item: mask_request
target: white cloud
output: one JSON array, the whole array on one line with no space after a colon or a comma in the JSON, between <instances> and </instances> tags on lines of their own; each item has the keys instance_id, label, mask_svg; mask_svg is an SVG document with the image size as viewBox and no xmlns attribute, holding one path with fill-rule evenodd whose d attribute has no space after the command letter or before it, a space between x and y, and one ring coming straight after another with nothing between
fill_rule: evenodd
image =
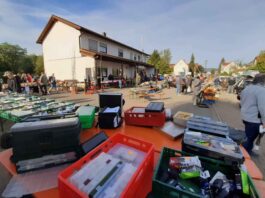
<instances>
[{"instance_id":1,"label":"white cloud","mask_svg":"<svg viewBox=\"0 0 265 198\"><path fill-rule=\"evenodd\" d=\"M72 13L69 8L63 7L57 7L53 5L46 5L43 1L42 6L35 7L2 0L0 3L0 42L6 41L19 44L29 49L27 51L41 53L41 47L35 43L45 24L51 14L56 14L98 32L107 32L108 36L137 48L150 52L154 49L159 49L170 48L173 55L173 63L182 57L188 61L193 51L198 62L203 63L208 59L208 65L216 67L220 60L223 56L227 59L235 60L239 59L248 61L254 57L264 46L265 40L264 36L265 32L264 17L265 4L261 1L241 0L230 1L192 0L181 0L177 1L171 0L165 1L128 1L130 0L120 1L116 0L107 2L111 5L102 9L90 9L89 5L83 5L88 9L79 13ZM32 22L33 17L36 21Z\"/></svg>"}]
</instances>

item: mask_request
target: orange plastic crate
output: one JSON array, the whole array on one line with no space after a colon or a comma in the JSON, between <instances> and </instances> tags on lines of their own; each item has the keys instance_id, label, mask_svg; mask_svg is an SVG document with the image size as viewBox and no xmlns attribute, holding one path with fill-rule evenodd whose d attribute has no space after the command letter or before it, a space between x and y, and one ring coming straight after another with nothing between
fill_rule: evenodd
<instances>
[{"instance_id":1,"label":"orange plastic crate","mask_svg":"<svg viewBox=\"0 0 265 198\"><path fill-rule=\"evenodd\" d=\"M146 155L142 163L141 163L122 193L120 197L125 198L142 198L146 197L151 190L152 186L152 179L154 167L154 145L150 143L131 137L123 135L119 133L109 138L107 141L101 144L76 162L68 167L59 174L58 179L58 184L59 194L61 198L86 198L89 196L79 190L79 189L69 182L68 178L74 173L74 171L78 170L85 164L96 157L102 152L108 152L115 144L120 143L137 149L146 153Z\"/></svg>"},{"instance_id":2,"label":"orange plastic crate","mask_svg":"<svg viewBox=\"0 0 265 198\"><path fill-rule=\"evenodd\" d=\"M128 125L132 125L147 126L152 126L159 127L164 125L166 118L165 111L161 112L143 112L145 113L132 112L134 108L145 108L143 107L133 107L124 112L125 123Z\"/></svg>"}]
</instances>

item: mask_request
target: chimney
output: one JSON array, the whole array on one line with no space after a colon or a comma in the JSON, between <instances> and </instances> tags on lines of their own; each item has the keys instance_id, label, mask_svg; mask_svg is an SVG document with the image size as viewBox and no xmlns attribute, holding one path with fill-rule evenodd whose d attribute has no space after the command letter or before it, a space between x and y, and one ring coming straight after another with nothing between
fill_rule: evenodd
<instances>
[{"instance_id":1,"label":"chimney","mask_svg":"<svg viewBox=\"0 0 265 198\"><path fill-rule=\"evenodd\" d=\"M107 36L106 32L103 32L103 36L106 37Z\"/></svg>"}]
</instances>

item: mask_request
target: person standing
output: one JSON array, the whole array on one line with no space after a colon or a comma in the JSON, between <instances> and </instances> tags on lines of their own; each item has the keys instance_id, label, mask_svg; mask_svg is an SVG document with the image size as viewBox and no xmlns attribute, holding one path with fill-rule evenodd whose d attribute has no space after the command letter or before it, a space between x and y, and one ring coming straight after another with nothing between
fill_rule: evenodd
<instances>
[{"instance_id":1,"label":"person standing","mask_svg":"<svg viewBox=\"0 0 265 198\"><path fill-rule=\"evenodd\" d=\"M43 95L47 95L47 89L48 83L48 79L45 73L42 72L39 80L40 82L40 88L41 92Z\"/></svg>"},{"instance_id":2,"label":"person standing","mask_svg":"<svg viewBox=\"0 0 265 198\"><path fill-rule=\"evenodd\" d=\"M3 84L3 80L0 76L0 92L2 92L3 88L2 89Z\"/></svg>"},{"instance_id":3,"label":"person standing","mask_svg":"<svg viewBox=\"0 0 265 198\"><path fill-rule=\"evenodd\" d=\"M14 77L14 78L16 85L16 90L19 94L20 93L22 92L21 87L21 78L19 73L17 73Z\"/></svg>"},{"instance_id":4,"label":"person standing","mask_svg":"<svg viewBox=\"0 0 265 198\"><path fill-rule=\"evenodd\" d=\"M229 77L228 84L228 93L233 93L234 91L235 79L231 77L230 79Z\"/></svg>"},{"instance_id":5,"label":"person standing","mask_svg":"<svg viewBox=\"0 0 265 198\"><path fill-rule=\"evenodd\" d=\"M181 77L178 75L176 75L176 92L178 96L181 92Z\"/></svg>"},{"instance_id":6,"label":"person standing","mask_svg":"<svg viewBox=\"0 0 265 198\"><path fill-rule=\"evenodd\" d=\"M28 83L32 83L33 81L32 77L29 73L25 76L27 76L27 81Z\"/></svg>"},{"instance_id":7,"label":"person standing","mask_svg":"<svg viewBox=\"0 0 265 198\"><path fill-rule=\"evenodd\" d=\"M49 94L51 90L55 89L58 94L58 92L56 83L56 79L53 73L51 77L50 75L49 81L51 86L50 87L48 91L48 95Z\"/></svg>"},{"instance_id":8,"label":"person standing","mask_svg":"<svg viewBox=\"0 0 265 198\"><path fill-rule=\"evenodd\" d=\"M7 87L9 91L14 92L16 92L17 91L15 79L12 73L11 72L7 74L8 80L7 78L7 83L8 87Z\"/></svg>"},{"instance_id":9,"label":"person standing","mask_svg":"<svg viewBox=\"0 0 265 198\"><path fill-rule=\"evenodd\" d=\"M193 102L193 105L197 105L198 96L200 92L201 88L202 81L200 80L200 76L198 76L194 79L193 84L193 100L192 98Z\"/></svg>"},{"instance_id":10,"label":"person standing","mask_svg":"<svg viewBox=\"0 0 265 198\"><path fill-rule=\"evenodd\" d=\"M240 102L241 106L241 117L245 126L245 131L247 139L243 144L243 147L251 154L253 147L254 142L257 137L258 137L259 133L259 128L261 124L265 129L265 74L257 74L254 78L253 82L244 89L241 93L241 98Z\"/></svg>"}]
</instances>

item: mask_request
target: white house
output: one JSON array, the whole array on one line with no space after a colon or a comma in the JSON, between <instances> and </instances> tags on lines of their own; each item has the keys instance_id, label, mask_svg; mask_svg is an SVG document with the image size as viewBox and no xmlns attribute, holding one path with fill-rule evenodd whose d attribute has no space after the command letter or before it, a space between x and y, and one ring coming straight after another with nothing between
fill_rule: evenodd
<instances>
[{"instance_id":1,"label":"white house","mask_svg":"<svg viewBox=\"0 0 265 198\"><path fill-rule=\"evenodd\" d=\"M231 61L233 62L225 62L225 63L221 65L221 73L225 72L229 74L229 73L234 71L234 70L238 68L238 66L235 62Z\"/></svg>"},{"instance_id":2,"label":"white house","mask_svg":"<svg viewBox=\"0 0 265 198\"><path fill-rule=\"evenodd\" d=\"M154 67L146 62L150 55L113 39L107 37L106 33L100 34L83 27L57 16L52 15L44 29L38 38L37 43L42 44L44 61L44 66L46 74L49 76L54 73L57 79L64 80L73 80L84 81L84 79L89 77L92 81L98 78L103 78L103 80L107 80L107 78L110 74L117 78L122 76L128 79L134 79L137 71L144 70L148 76L154 73Z\"/></svg>"},{"instance_id":3,"label":"white house","mask_svg":"<svg viewBox=\"0 0 265 198\"><path fill-rule=\"evenodd\" d=\"M184 76L188 74L189 72L189 67L187 63L182 59L175 64L171 64L171 67L173 67L173 75L179 75Z\"/></svg>"}]
</instances>

